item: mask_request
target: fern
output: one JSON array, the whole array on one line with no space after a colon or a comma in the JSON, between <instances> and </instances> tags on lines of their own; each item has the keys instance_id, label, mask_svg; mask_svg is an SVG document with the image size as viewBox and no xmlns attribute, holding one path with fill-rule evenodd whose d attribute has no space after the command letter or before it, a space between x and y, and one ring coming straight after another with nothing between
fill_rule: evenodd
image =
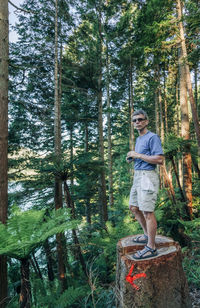
<instances>
[{"instance_id":1,"label":"fern","mask_svg":"<svg viewBox=\"0 0 200 308\"><path fill-rule=\"evenodd\" d=\"M56 308L66 308L71 307L76 303L78 303L78 299L79 301L81 297L82 298L86 296L88 289L87 291L86 287L80 287L76 288L70 287L61 295L57 303Z\"/></svg>"},{"instance_id":2,"label":"fern","mask_svg":"<svg viewBox=\"0 0 200 308\"><path fill-rule=\"evenodd\" d=\"M59 290L57 289L54 290L53 294L48 295L41 298L40 299L40 303L41 307L48 308L64 308L81 307L81 304L87 295L89 291L89 289L85 286L80 286L82 287L73 288L75 287L70 287L65 291L61 294Z\"/></svg>"},{"instance_id":3,"label":"fern","mask_svg":"<svg viewBox=\"0 0 200 308\"><path fill-rule=\"evenodd\" d=\"M183 265L187 276L188 282L193 286L197 288L199 288L200 287L200 283L199 279L200 275L200 260L199 256L200 252L200 244L199 240L200 236L200 218L197 218L192 221L183 221L179 220L179 223L184 227L185 231L185 232L192 240L192 249L188 249L186 246L183 250L184 255L185 253L185 257L183 261Z\"/></svg>"},{"instance_id":4,"label":"fern","mask_svg":"<svg viewBox=\"0 0 200 308\"><path fill-rule=\"evenodd\" d=\"M71 221L69 213L66 209L61 209L52 211L49 216L45 215L45 211L43 210L38 211L34 210L23 211L15 207L14 208L10 217L7 222L7 225L0 223L0 254L9 256L18 259L25 258L29 256L32 251L48 238L58 233L66 231L76 227L78 223L77 221Z\"/></svg>"}]
</instances>

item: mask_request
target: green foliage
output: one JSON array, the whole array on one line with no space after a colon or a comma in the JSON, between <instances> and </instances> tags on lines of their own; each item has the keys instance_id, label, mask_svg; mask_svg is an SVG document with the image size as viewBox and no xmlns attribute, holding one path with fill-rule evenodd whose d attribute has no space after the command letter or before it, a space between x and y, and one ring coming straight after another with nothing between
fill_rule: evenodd
<instances>
[{"instance_id":1,"label":"green foliage","mask_svg":"<svg viewBox=\"0 0 200 308\"><path fill-rule=\"evenodd\" d=\"M188 222L180 221L180 222L184 228L185 232L191 239L192 245L192 249L188 249L188 248L183 249L183 253L185 257L184 256L183 264L187 277L188 281L190 285L199 288L200 286L200 279L199 281L200 273L200 257L199 259L200 251L200 240L199 242L200 236L200 218L197 218L192 221L186 221Z\"/></svg>"},{"instance_id":2,"label":"green foliage","mask_svg":"<svg viewBox=\"0 0 200 308\"><path fill-rule=\"evenodd\" d=\"M166 192L164 190L160 192L159 198L155 212L158 223L158 232L166 236L170 236L181 244L184 258L183 263L184 269L186 273L189 284L192 288L192 286L199 288L200 262L199 263L200 245L199 239L200 237L200 217L199 219L200 208L199 189L198 191L199 184L199 180L194 182L193 189L196 196L193 201L194 213L194 218L192 221L188 221L185 209L185 205L183 202L179 201L175 204L166 196Z\"/></svg>"},{"instance_id":3,"label":"green foliage","mask_svg":"<svg viewBox=\"0 0 200 308\"><path fill-rule=\"evenodd\" d=\"M184 140L183 138L179 137L172 133L167 135L163 146L165 157L168 159L174 156L174 157L181 158L183 152L187 150L192 144L192 140Z\"/></svg>"},{"instance_id":4,"label":"green foliage","mask_svg":"<svg viewBox=\"0 0 200 308\"><path fill-rule=\"evenodd\" d=\"M172 237L174 240L179 241L182 246L189 245L190 245L190 240L186 235L179 221L181 218L184 222L184 220L188 220L188 216L187 212L186 203L181 201L181 197L178 190L176 192L176 203L173 203L173 201L169 199L169 197L165 189L162 189L159 193L159 195L156 206L155 213L158 223L158 232L166 236Z\"/></svg>"},{"instance_id":5,"label":"green foliage","mask_svg":"<svg viewBox=\"0 0 200 308\"><path fill-rule=\"evenodd\" d=\"M51 294L41 297L39 302L40 307L49 308L76 308L80 307L80 306L88 292L88 290L87 286L79 286L81 287L73 288L75 287L70 287L65 291L61 294L60 293L59 289L55 289L51 291Z\"/></svg>"},{"instance_id":6,"label":"green foliage","mask_svg":"<svg viewBox=\"0 0 200 308\"><path fill-rule=\"evenodd\" d=\"M84 298L87 291L87 288L85 287L80 287L76 288L70 287L62 294L57 302L55 307L58 308L76 307L81 304L82 301L79 299L83 299L83 296Z\"/></svg>"},{"instance_id":7,"label":"green foliage","mask_svg":"<svg viewBox=\"0 0 200 308\"><path fill-rule=\"evenodd\" d=\"M88 242L87 232L86 234L84 230L81 235L83 244L86 251L85 257L88 261L88 267L92 263L94 271L97 271L100 283L110 283L115 280L116 250L116 246L118 241L122 238L129 235L138 233L140 229L139 224L130 216L128 204L128 200L126 197L122 197L115 204L115 209L112 210L112 214L111 221L106 223L106 230L94 230L90 235L90 241Z\"/></svg>"},{"instance_id":8,"label":"green foliage","mask_svg":"<svg viewBox=\"0 0 200 308\"><path fill-rule=\"evenodd\" d=\"M58 233L74 228L78 223L70 220L70 215L66 209L61 209L54 211L45 213L44 209L40 211L33 210L23 211L16 207L14 207L10 217L7 222L7 225L0 223L0 254L9 256L18 259L25 258L29 256L31 252L33 252L35 248L41 245L47 238L52 236Z\"/></svg>"}]
</instances>

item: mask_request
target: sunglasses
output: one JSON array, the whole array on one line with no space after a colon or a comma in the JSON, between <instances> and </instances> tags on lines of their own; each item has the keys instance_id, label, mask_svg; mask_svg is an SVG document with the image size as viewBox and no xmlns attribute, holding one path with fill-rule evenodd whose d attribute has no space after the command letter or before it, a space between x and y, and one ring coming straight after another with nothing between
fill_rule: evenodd
<instances>
[{"instance_id":1,"label":"sunglasses","mask_svg":"<svg viewBox=\"0 0 200 308\"><path fill-rule=\"evenodd\" d=\"M136 121L141 122L146 120L146 118L136 118L138 119L133 119L133 122L135 123L138 122Z\"/></svg>"}]
</instances>

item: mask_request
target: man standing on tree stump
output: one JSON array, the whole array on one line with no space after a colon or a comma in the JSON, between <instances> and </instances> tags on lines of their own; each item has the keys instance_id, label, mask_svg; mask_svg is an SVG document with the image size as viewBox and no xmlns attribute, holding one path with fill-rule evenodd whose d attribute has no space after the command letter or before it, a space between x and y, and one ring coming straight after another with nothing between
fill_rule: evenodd
<instances>
[{"instance_id":1,"label":"man standing on tree stump","mask_svg":"<svg viewBox=\"0 0 200 308\"><path fill-rule=\"evenodd\" d=\"M147 130L147 126L149 122L147 113L141 109L134 112L132 121L134 122L134 127L138 130L139 136L136 140L135 151L128 151L126 160L129 163L134 160L134 176L133 185L130 192L129 208L141 226L145 234L134 239L134 242L139 243L146 244L143 250L137 252L132 256L136 259L146 259L157 255L157 251L155 245L155 239L157 227L157 224L154 212L159 186L159 180L157 172L155 170L157 164L161 165L163 162L163 152L160 139L158 135Z\"/></svg>"}]
</instances>

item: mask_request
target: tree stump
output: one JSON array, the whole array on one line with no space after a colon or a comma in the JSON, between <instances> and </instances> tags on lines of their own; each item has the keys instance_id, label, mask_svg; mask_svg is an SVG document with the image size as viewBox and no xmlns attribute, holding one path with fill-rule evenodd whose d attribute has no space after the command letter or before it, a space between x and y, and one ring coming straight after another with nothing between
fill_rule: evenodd
<instances>
[{"instance_id":1,"label":"tree stump","mask_svg":"<svg viewBox=\"0 0 200 308\"><path fill-rule=\"evenodd\" d=\"M121 308L188 308L192 307L190 302L188 286L182 266L181 248L177 242L170 238L162 236L156 236L156 245L158 252L158 256L143 260L136 260L131 256L137 251L143 249L144 244L133 243L133 239L136 235L123 238L117 243L117 262L116 285L116 307Z\"/></svg>"}]
</instances>

